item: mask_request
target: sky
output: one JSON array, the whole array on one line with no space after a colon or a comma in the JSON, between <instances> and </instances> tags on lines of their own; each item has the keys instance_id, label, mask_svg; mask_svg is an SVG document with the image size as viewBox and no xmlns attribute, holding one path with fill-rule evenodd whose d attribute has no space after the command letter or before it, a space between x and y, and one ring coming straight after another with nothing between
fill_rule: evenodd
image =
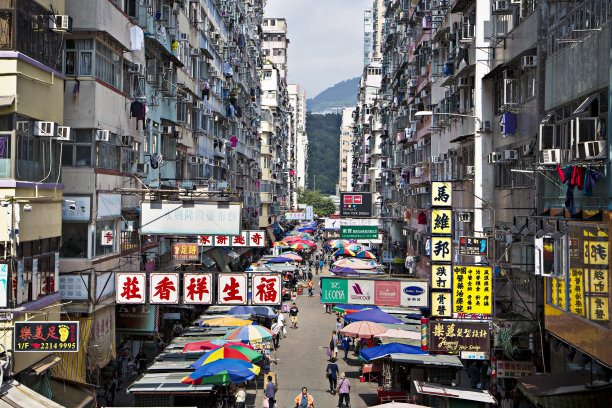
<instances>
[{"instance_id":1,"label":"sky","mask_svg":"<svg viewBox=\"0 0 612 408\"><path fill-rule=\"evenodd\" d=\"M371 7L372 0L266 0L265 17L286 18L290 43L288 53L288 83L298 84L306 90L307 98L313 97L328 87L345 80L361 75L363 67L363 19L365 7Z\"/></svg>"}]
</instances>

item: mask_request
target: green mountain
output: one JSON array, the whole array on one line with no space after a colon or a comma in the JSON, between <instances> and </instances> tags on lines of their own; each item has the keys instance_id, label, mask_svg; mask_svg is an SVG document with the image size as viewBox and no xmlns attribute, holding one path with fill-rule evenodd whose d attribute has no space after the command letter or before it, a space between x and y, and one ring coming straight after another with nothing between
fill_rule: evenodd
<instances>
[{"instance_id":1,"label":"green mountain","mask_svg":"<svg viewBox=\"0 0 612 408\"><path fill-rule=\"evenodd\" d=\"M308 112L317 113L324 113L328 112L333 108L352 107L356 106L358 89L360 77L356 77L338 83L328 88L317 95L314 98L308 99L306 104Z\"/></svg>"},{"instance_id":2,"label":"green mountain","mask_svg":"<svg viewBox=\"0 0 612 408\"><path fill-rule=\"evenodd\" d=\"M306 120L306 129L308 137L308 161L309 165L308 172L308 188L314 190L319 190L326 194L335 194L335 190L339 175L339 147L341 118L341 114L314 114L308 113Z\"/></svg>"}]
</instances>

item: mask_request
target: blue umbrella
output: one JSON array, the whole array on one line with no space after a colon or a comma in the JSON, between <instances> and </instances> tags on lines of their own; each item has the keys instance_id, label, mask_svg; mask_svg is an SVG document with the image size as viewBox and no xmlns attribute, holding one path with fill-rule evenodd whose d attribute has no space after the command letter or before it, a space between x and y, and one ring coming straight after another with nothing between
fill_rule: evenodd
<instances>
[{"instance_id":1,"label":"blue umbrella","mask_svg":"<svg viewBox=\"0 0 612 408\"><path fill-rule=\"evenodd\" d=\"M365 321L369 321L377 323L381 323L400 324L404 322L394 317L389 314L378 309L367 309L361 311L349 314L344 317L344 322Z\"/></svg>"},{"instance_id":2,"label":"blue umbrella","mask_svg":"<svg viewBox=\"0 0 612 408\"><path fill-rule=\"evenodd\" d=\"M386 344L379 346L369 348L360 350L359 354L361 358L367 362L376 359L387 356L393 353L414 354L420 354L418 355L429 354L426 352L421 350L420 347L398 343L393 342L393 343Z\"/></svg>"},{"instance_id":3,"label":"blue umbrella","mask_svg":"<svg viewBox=\"0 0 612 408\"><path fill-rule=\"evenodd\" d=\"M230 309L227 313L227 314L232 315L254 315L255 313L252 307L246 306L235 306Z\"/></svg>"},{"instance_id":4,"label":"blue umbrella","mask_svg":"<svg viewBox=\"0 0 612 408\"><path fill-rule=\"evenodd\" d=\"M270 307L266 306L254 306L252 308L256 316L260 316L265 317L272 318L276 317L276 314Z\"/></svg>"},{"instance_id":5,"label":"blue umbrella","mask_svg":"<svg viewBox=\"0 0 612 408\"><path fill-rule=\"evenodd\" d=\"M280 257L273 258L266 261L268 263L279 263L290 262L294 262L294 260L293 259L280 256Z\"/></svg>"}]
</instances>

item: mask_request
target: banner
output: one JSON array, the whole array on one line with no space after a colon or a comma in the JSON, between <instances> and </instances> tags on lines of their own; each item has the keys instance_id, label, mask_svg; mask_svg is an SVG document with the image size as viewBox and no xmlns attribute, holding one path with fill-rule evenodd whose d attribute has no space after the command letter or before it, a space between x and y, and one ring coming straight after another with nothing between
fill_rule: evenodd
<instances>
[{"instance_id":1,"label":"banner","mask_svg":"<svg viewBox=\"0 0 612 408\"><path fill-rule=\"evenodd\" d=\"M348 304L410 307L425 308L429 307L429 290L427 282L415 280L391 280L369 279L355 279L335 278L321 277L322 293L322 303Z\"/></svg>"},{"instance_id":2,"label":"banner","mask_svg":"<svg viewBox=\"0 0 612 408\"><path fill-rule=\"evenodd\" d=\"M461 322L437 321L435 322L429 322L430 339L429 348L429 352L444 354L457 354L464 351L475 352L488 352L490 342L489 327L489 323L469 322Z\"/></svg>"},{"instance_id":3,"label":"banner","mask_svg":"<svg viewBox=\"0 0 612 408\"><path fill-rule=\"evenodd\" d=\"M247 284L247 274L222 273L218 275L218 296L217 303L224 305L242 305L247 304L248 301L247 294L248 289Z\"/></svg>"},{"instance_id":4,"label":"banner","mask_svg":"<svg viewBox=\"0 0 612 408\"><path fill-rule=\"evenodd\" d=\"M146 235L164 234L191 235L223 234L232 235L240 235L241 219L241 203L207 203L197 202L193 203L173 202L165 202L144 201L141 206L141 234Z\"/></svg>"},{"instance_id":5,"label":"banner","mask_svg":"<svg viewBox=\"0 0 612 408\"><path fill-rule=\"evenodd\" d=\"M324 218L324 230L335 230L340 231L342 226L375 226L382 229L382 219L370 218L357 219L355 218L331 218Z\"/></svg>"},{"instance_id":6,"label":"banner","mask_svg":"<svg viewBox=\"0 0 612 408\"><path fill-rule=\"evenodd\" d=\"M61 321L49 322L33 321L23 322L19 321L14 323L14 350L21 352L79 352L79 321Z\"/></svg>"},{"instance_id":7,"label":"banner","mask_svg":"<svg viewBox=\"0 0 612 408\"><path fill-rule=\"evenodd\" d=\"M231 246L234 247L265 247L265 238L264 231L254 230L252 231L244 231L239 235L234 236L222 235L200 235L198 238L198 245L202 247L212 247L216 246L227 247Z\"/></svg>"},{"instance_id":8,"label":"banner","mask_svg":"<svg viewBox=\"0 0 612 408\"><path fill-rule=\"evenodd\" d=\"M461 266L457 265L453 267L453 313L487 314L491 315L493 311L492 286L492 271L491 267L468 266Z\"/></svg>"},{"instance_id":9,"label":"banner","mask_svg":"<svg viewBox=\"0 0 612 408\"><path fill-rule=\"evenodd\" d=\"M372 217L372 193L358 193L340 192L340 217Z\"/></svg>"},{"instance_id":10,"label":"banner","mask_svg":"<svg viewBox=\"0 0 612 408\"><path fill-rule=\"evenodd\" d=\"M172 243L172 259L176 260L180 260L197 261L198 259L198 243Z\"/></svg>"}]
</instances>

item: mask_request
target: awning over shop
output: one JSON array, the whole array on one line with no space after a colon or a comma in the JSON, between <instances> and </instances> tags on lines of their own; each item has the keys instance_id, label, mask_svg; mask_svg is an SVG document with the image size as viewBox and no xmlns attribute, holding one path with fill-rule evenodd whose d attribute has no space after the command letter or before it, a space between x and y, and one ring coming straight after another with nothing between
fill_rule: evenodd
<instances>
[{"instance_id":1,"label":"awning over shop","mask_svg":"<svg viewBox=\"0 0 612 408\"><path fill-rule=\"evenodd\" d=\"M61 361L60 357L53 355L49 355L40 361L34 364L30 368L30 370L37 375L45 372L53 367Z\"/></svg>"},{"instance_id":2,"label":"awning over shop","mask_svg":"<svg viewBox=\"0 0 612 408\"><path fill-rule=\"evenodd\" d=\"M418 381L414 381L414 383L417 393L429 395L434 395L438 397L444 397L479 402L493 404L497 404L496 400L490 392L486 390L476 390L468 388L447 386L435 383L424 382Z\"/></svg>"},{"instance_id":3,"label":"awning over shop","mask_svg":"<svg viewBox=\"0 0 612 408\"><path fill-rule=\"evenodd\" d=\"M51 388L54 400L66 407L83 408L87 406L95 399L92 391L84 387L73 384L51 379Z\"/></svg>"},{"instance_id":4,"label":"awning over shop","mask_svg":"<svg viewBox=\"0 0 612 408\"><path fill-rule=\"evenodd\" d=\"M155 373L147 374L127 389L127 393L142 394L164 394L170 392L177 394L187 394L192 395L195 393L210 393L213 389L214 385L198 385L181 383L181 380L193 372L193 370L188 371L171 373Z\"/></svg>"},{"instance_id":5,"label":"awning over shop","mask_svg":"<svg viewBox=\"0 0 612 408\"><path fill-rule=\"evenodd\" d=\"M393 353L389 355L392 362L411 364L426 365L438 366L457 367L463 367L461 360L457 356L447 355L439 355L423 354L419 355L399 353Z\"/></svg>"},{"instance_id":6,"label":"awning over shop","mask_svg":"<svg viewBox=\"0 0 612 408\"><path fill-rule=\"evenodd\" d=\"M10 380L3 384L3 385L0 389L0 408L63 408L63 406L45 397L20 383L14 380Z\"/></svg>"}]
</instances>

